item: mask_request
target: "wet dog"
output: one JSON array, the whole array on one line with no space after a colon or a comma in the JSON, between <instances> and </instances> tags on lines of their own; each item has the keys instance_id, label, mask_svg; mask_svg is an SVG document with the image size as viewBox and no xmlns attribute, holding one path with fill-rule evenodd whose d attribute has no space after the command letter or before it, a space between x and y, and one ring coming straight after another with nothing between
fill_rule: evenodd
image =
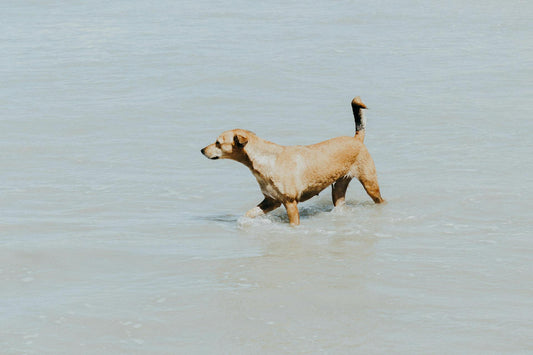
<instances>
[{"instance_id":1,"label":"wet dog","mask_svg":"<svg viewBox=\"0 0 533 355\"><path fill-rule=\"evenodd\" d=\"M353 137L344 136L331 139L313 145L301 146L282 146L262 139L250 131L239 129L230 130L222 133L215 142L200 150L208 159L230 159L240 162L249 168L257 180L265 199L245 214L249 217L255 217L269 212L284 204L291 225L299 225L300 219L297 204L317 195L328 186L332 185L332 198L334 206L345 204L345 196L348 185L353 178L357 178L375 203L385 202L381 196L374 162L364 144L365 120L362 110L368 108L357 96L351 103L356 125L356 131Z\"/></svg>"}]
</instances>

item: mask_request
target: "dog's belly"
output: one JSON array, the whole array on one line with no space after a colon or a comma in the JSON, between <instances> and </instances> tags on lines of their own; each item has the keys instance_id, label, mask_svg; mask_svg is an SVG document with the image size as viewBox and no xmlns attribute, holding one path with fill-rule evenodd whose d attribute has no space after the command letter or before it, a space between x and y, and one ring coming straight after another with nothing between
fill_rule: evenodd
<instances>
[{"instance_id":1,"label":"dog's belly","mask_svg":"<svg viewBox=\"0 0 533 355\"><path fill-rule=\"evenodd\" d=\"M299 201L302 202L307 200L317 195L325 189L332 185L336 181L344 176L346 172L342 171L335 174L329 175L313 181L309 182L305 189L302 190L300 194Z\"/></svg>"},{"instance_id":2,"label":"dog's belly","mask_svg":"<svg viewBox=\"0 0 533 355\"><path fill-rule=\"evenodd\" d=\"M271 179L256 175L256 178L260 186L261 192L266 196L274 200L281 202L289 201L293 200L302 201L306 200L318 194L323 188L319 189L315 188L310 189L305 187L300 183L294 181L294 178L288 179L289 181L282 179Z\"/></svg>"},{"instance_id":3,"label":"dog's belly","mask_svg":"<svg viewBox=\"0 0 533 355\"><path fill-rule=\"evenodd\" d=\"M342 177L337 174L333 176L324 177L321 179L313 181L310 183L303 183L304 178L295 179L293 178L288 181L273 180L260 176L255 175L261 190L264 195L279 202L294 200L301 202L305 201L317 195L322 191L327 188L339 178Z\"/></svg>"},{"instance_id":4,"label":"dog's belly","mask_svg":"<svg viewBox=\"0 0 533 355\"><path fill-rule=\"evenodd\" d=\"M307 200L315 196L316 196L327 187L327 186L320 189L312 189L303 191L300 196L299 201L300 202L302 202Z\"/></svg>"}]
</instances>

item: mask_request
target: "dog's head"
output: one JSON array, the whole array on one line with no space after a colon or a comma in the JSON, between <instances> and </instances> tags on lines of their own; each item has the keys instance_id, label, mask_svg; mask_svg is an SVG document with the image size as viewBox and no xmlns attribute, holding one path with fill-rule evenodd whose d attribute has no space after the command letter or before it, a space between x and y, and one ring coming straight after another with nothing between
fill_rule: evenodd
<instances>
[{"instance_id":1,"label":"dog's head","mask_svg":"<svg viewBox=\"0 0 533 355\"><path fill-rule=\"evenodd\" d=\"M201 149L201 153L210 159L231 159L241 161L245 155L244 149L253 133L239 129L227 131L222 133L215 142Z\"/></svg>"}]
</instances>

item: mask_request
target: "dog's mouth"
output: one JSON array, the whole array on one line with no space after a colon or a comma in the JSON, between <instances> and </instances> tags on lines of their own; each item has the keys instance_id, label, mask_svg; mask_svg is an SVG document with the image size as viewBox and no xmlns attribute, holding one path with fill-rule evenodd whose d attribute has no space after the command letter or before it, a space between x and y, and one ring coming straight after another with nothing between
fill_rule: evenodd
<instances>
[{"instance_id":1,"label":"dog's mouth","mask_svg":"<svg viewBox=\"0 0 533 355\"><path fill-rule=\"evenodd\" d=\"M206 157L211 160L215 160L221 158L218 156L209 156L206 152L206 151L208 147L204 147L206 148L201 149L201 153Z\"/></svg>"}]
</instances>

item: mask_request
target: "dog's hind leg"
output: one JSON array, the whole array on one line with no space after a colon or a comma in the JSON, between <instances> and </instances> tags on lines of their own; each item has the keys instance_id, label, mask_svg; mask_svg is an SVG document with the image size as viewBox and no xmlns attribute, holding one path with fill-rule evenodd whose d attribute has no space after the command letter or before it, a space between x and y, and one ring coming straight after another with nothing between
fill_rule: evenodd
<instances>
[{"instance_id":1,"label":"dog's hind leg","mask_svg":"<svg viewBox=\"0 0 533 355\"><path fill-rule=\"evenodd\" d=\"M344 177L332 184L332 199L334 206L340 206L345 204L345 196L347 188L352 178Z\"/></svg>"},{"instance_id":2,"label":"dog's hind leg","mask_svg":"<svg viewBox=\"0 0 533 355\"><path fill-rule=\"evenodd\" d=\"M288 216L290 224L293 225L299 225L300 223L300 218L298 209L297 205L297 201L288 201L290 202L285 202L283 203L287 211Z\"/></svg>"},{"instance_id":3,"label":"dog's hind leg","mask_svg":"<svg viewBox=\"0 0 533 355\"><path fill-rule=\"evenodd\" d=\"M377 175L374 170L374 173L366 174L362 174L359 176L359 180L363 186L368 195L372 198L375 203L380 203L385 202L380 193L379 184L378 185Z\"/></svg>"},{"instance_id":4,"label":"dog's hind leg","mask_svg":"<svg viewBox=\"0 0 533 355\"><path fill-rule=\"evenodd\" d=\"M250 218L254 218L258 216L263 215L277 208L282 204L270 198L265 196L265 199L255 207L249 210L246 214L246 216Z\"/></svg>"},{"instance_id":5,"label":"dog's hind leg","mask_svg":"<svg viewBox=\"0 0 533 355\"><path fill-rule=\"evenodd\" d=\"M368 195L372 198L375 203L381 203L385 201L381 196L378 182L376 169L372 158L365 147L359 154L358 159L354 167L356 167L356 171L354 171L352 176L357 177L363 186Z\"/></svg>"}]
</instances>

